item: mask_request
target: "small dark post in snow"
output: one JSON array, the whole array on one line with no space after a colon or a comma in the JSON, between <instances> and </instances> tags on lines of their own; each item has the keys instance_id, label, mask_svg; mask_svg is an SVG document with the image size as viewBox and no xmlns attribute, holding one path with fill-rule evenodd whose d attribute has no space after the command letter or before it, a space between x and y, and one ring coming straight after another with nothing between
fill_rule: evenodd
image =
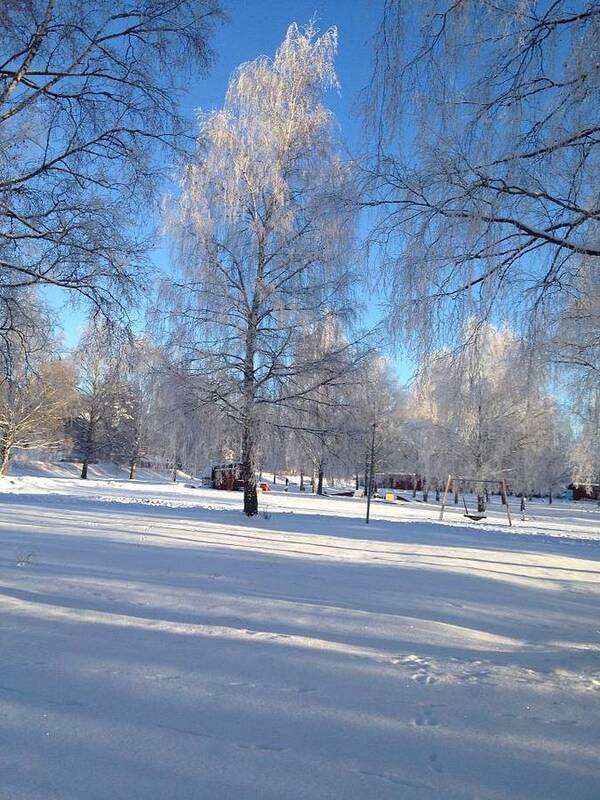
<instances>
[{"instance_id":1,"label":"small dark post in snow","mask_svg":"<svg viewBox=\"0 0 600 800\"><path fill-rule=\"evenodd\" d=\"M375 439L376 422L373 422L372 427L372 433L369 470L368 487L366 487L367 497L366 524L369 524L370 516L370 507L374 476Z\"/></svg>"},{"instance_id":2,"label":"small dark post in snow","mask_svg":"<svg viewBox=\"0 0 600 800\"><path fill-rule=\"evenodd\" d=\"M509 526L512 527L512 518L510 510L508 498L508 494L506 484L504 477L503 476L501 486L502 494L505 500L506 509Z\"/></svg>"}]
</instances>

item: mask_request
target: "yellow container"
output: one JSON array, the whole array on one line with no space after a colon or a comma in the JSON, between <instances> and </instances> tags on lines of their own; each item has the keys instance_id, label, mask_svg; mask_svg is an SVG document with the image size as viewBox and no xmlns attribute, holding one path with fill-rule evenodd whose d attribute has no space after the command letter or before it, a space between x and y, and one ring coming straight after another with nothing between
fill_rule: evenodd
<instances>
[{"instance_id":1,"label":"yellow container","mask_svg":"<svg viewBox=\"0 0 600 800\"><path fill-rule=\"evenodd\" d=\"M393 493L386 493L385 498L386 501L394 501L395 499L395 497Z\"/></svg>"}]
</instances>

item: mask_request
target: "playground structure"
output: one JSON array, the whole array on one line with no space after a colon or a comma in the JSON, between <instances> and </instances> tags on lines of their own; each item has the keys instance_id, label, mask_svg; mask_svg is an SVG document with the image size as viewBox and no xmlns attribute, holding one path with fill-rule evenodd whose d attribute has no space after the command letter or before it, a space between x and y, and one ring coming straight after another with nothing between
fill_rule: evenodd
<instances>
[{"instance_id":1,"label":"playground structure","mask_svg":"<svg viewBox=\"0 0 600 800\"><path fill-rule=\"evenodd\" d=\"M509 526L512 527L512 519L509 505L507 485L504 478L490 479L483 479L450 474L447 479L440 511L439 520L443 521L444 512L447 505L448 495L451 489L456 495L456 482L487 485L494 484L500 486L502 498L506 508L507 517ZM487 517L486 511L469 511L463 492L463 503L465 510L464 516L474 521L479 521Z\"/></svg>"}]
</instances>

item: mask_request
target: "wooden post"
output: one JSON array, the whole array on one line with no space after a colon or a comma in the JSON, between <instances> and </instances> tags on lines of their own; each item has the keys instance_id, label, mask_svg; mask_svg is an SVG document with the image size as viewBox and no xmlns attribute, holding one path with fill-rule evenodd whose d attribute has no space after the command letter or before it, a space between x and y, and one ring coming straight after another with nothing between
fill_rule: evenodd
<instances>
[{"instance_id":1,"label":"wooden post","mask_svg":"<svg viewBox=\"0 0 600 800\"><path fill-rule=\"evenodd\" d=\"M440 512L439 520L442 521L445 508L447 501L448 494L450 487L452 476L448 474L448 478L446 484L442 502L442 506Z\"/></svg>"}]
</instances>

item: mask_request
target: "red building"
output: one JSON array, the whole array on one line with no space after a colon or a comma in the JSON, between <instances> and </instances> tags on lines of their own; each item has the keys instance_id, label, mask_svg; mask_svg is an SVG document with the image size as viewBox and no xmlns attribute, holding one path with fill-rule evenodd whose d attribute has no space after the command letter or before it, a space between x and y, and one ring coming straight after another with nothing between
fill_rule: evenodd
<instances>
[{"instance_id":1,"label":"red building","mask_svg":"<svg viewBox=\"0 0 600 800\"><path fill-rule=\"evenodd\" d=\"M242 466L241 462L230 462L225 464L214 466L211 471L211 483L213 488L223 490L232 490L243 489Z\"/></svg>"},{"instance_id":2,"label":"red building","mask_svg":"<svg viewBox=\"0 0 600 800\"><path fill-rule=\"evenodd\" d=\"M571 484L568 488L572 490L573 494L573 500L600 500L600 484Z\"/></svg>"},{"instance_id":3,"label":"red building","mask_svg":"<svg viewBox=\"0 0 600 800\"><path fill-rule=\"evenodd\" d=\"M422 480L421 476L415 473L401 472L386 472L384 473L376 473L375 480L378 487L389 488L397 490L405 490L403 491L413 490L422 491Z\"/></svg>"}]
</instances>

